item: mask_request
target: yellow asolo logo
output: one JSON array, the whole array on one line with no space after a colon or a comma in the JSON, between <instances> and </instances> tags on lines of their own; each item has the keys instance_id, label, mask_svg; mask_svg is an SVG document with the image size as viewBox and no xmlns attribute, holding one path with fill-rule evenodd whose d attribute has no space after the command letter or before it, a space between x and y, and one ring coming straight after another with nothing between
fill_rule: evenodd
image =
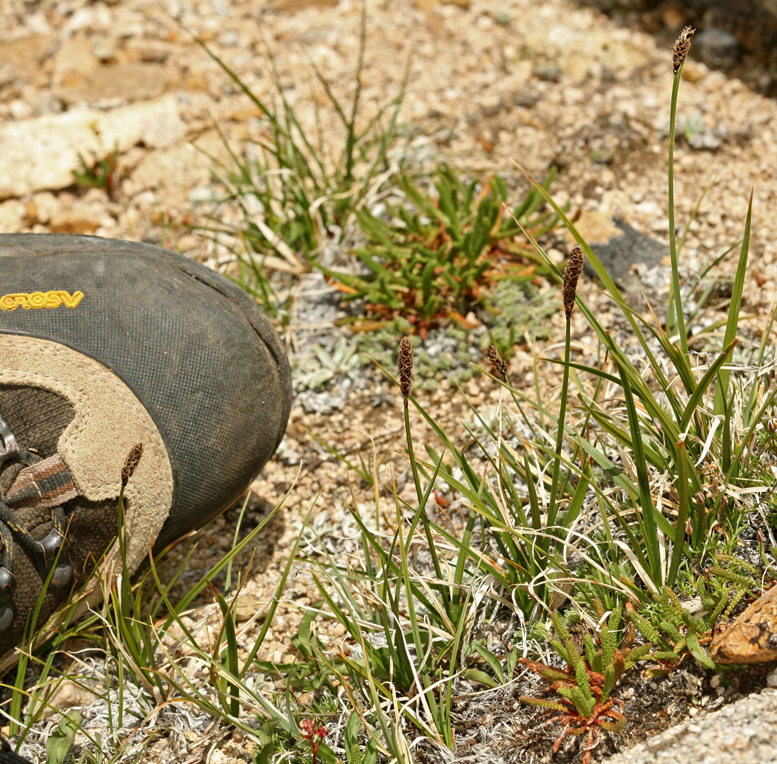
<instances>
[{"instance_id":1,"label":"yellow asolo logo","mask_svg":"<svg viewBox=\"0 0 777 764\"><path fill-rule=\"evenodd\" d=\"M78 291L71 294L66 291L56 291L6 294L0 298L0 307L5 311L12 311L20 306L24 309L57 308L63 305L68 308L76 308L84 296L84 292Z\"/></svg>"}]
</instances>

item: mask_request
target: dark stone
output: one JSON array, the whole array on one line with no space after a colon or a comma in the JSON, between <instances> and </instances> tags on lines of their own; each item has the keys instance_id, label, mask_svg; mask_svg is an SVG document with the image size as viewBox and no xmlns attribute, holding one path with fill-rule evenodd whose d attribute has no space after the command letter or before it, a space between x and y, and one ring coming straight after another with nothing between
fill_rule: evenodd
<instances>
[{"instance_id":1,"label":"dark stone","mask_svg":"<svg viewBox=\"0 0 777 764\"><path fill-rule=\"evenodd\" d=\"M649 267L661 266L663 258L669 257L669 247L641 233L622 220L614 219L614 224L623 232L602 243L591 243L591 248L609 274L620 288L633 295L639 295L646 289L640 278L635 266L643 264ZM585 271L596 279L596 274L588 261L585 262Z\"/></svg>"},{"instance_id":2,"label":"dark stone","mask_svg":"<svg viewBox=\"0 0 777 764\"><path fill-rule=\"evenodd\" d=\"M654 36L659 47L668 48L677 39L681 26L690 25L698 31L691 42L689 61L702 61L711 68L723 71L742 80L747 86L764 95L777 98L777 0L681 0L578 0L582 5L597 8L618 24L648 32ZM675 12L667 13L672 8Z\"/></svg>"},{"instance_id":3,"label":"dark stone","mask_svg":"<svg viewBox=\"0 0 777 764\"><path fill-rule=\"evenodd\" d=\"M739 59L741 51L740 43L732 33L722 29L714 28L709 28L697 34L693 40L693 46L699 59L711 68L720 69L726 71L732 69Z\"/></svg>"}]
</instances>

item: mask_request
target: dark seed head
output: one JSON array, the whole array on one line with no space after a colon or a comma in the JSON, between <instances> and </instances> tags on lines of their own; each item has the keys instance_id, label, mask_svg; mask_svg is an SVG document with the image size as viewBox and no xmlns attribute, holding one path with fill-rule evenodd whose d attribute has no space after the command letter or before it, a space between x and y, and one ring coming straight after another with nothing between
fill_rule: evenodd
<instances>
[{"instance_id":1,"label":"dark seed head","mask_svg":"<svg viewBox=\"0 0 777 764\"><path fill-rule=\"evenodd\" d=\"M121 475L122 486L126 487L130 478L131 478L143 454L143 447L142 443L138 443L131 449L126 459Z\"/></svg>"},{"instance_id":2,"label":"dark seed head","mask_svg":"<svg viewBox=\"0 0 777 764\"><path fill-rule=\"evenodd\" d=\"M487 348L483 352L491 366L492 372L496 376L502 379L506 377L508 363L503 359L502 359L493 344L489 344Z\"/></svg>"},{"instance_id":3,"label":"dark seed head","mask_svg":"<svg viewBox=\"0 0 777 764\"><path fill-rule=\"evenodd\" d=\"M692 38L696 30L690 26L686 26L681 32L673 47L673 72L676 76L686 58L690 48Z\"/></svg>"},{"instance_id":4,"label":"dark seed head","mask_svg":"<svg viewBox=\"0 0 777 764\"><path fill-rule=\"evenodd\" d=\"M403 396L406 397L410 394L413 378L413 349L409 337L404 336L400 341L398 361L398 365L400 388Z\"/></svg>"},{"instance_id":5,"label":"dark seed head","mask_svg":"<svg viewBox=\"0 0 777 764\"><path fill-rule=\"evenodd\" d=\"M570 319L575 303L575 299L578 281L583 269L584 259L583 249L579 246L575 246L570 253L563 275L563 298L566 320Z\"/></svg>"}]
</instances>

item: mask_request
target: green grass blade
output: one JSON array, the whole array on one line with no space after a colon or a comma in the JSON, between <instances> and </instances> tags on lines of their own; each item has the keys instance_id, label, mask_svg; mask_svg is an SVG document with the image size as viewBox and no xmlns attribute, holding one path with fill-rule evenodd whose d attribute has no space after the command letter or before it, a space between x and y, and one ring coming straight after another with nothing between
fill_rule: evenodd
<instances>
[{"instance_id":1,"label":"green grass blade","mask_svg":"<svg viewBox=\"0 0 777 764\"><path fill-rule=\"evenodd\" d=\"M674 151L676 136L676 122L677 100L683 65L674 76L672 93L671 97L668 160L668 210L670 251L672 279L667 312L667 325L671 330L674 325L679 336L682 353L687 358L689 354L680 288L678 254L676 239L674 194Z\"/></svg>"},{"instance_id":2,"label":"green grass blade","mask_svg":"<svg viewBox=\"0 0 777 764\"><path fill-rule=\"evenodd\" d=\"M753 192L751 191L748 207L744 235L730 302L729 313L723 343L724 347L728 347L735 339L738 326L748 259L751 227ZM730 369L721 369L715 397L714 412L717 416L723 414L727 408L728 385L730 378Z\"/></svg>"},{"instance_id":3,"label":"green grass blade","mask_svg":"<svg viewBox=\"0 0 777 764\"><path fill-rule=\"evenodd\" d=\"M678 474L677 483L678 497L678 515L675 527L675 533L671 559L666 581L666 585L670 587L674 585L683 551L685 536L685 528L689 510L688 469L687 453L684 441L676 443L676 451L678 455L676 466Z\"/></svg>"}]
</instances>

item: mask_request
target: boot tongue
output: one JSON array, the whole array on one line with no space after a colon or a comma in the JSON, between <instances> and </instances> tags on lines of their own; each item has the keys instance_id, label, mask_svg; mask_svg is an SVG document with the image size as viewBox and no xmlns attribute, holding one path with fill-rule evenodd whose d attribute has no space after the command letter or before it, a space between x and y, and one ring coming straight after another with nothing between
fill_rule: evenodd
<instances>
[{"instance_id":1,"label":"boot tongue","mask_svg":"<svg viewBox=\"0 0 777 764\"><path fill-rule=\"evenodd\" d=\"M39 509L61 506L65 502L78 496L71 473L62 459L56 451L43 460L39 454L21 447L14 434L4 420L0 417L0 440L2 444L0 451L0 485L3 501L12 509L26 508Z\"/></svg>"},{"instance_id":2,"label":"boot tongue","mask_svg":"<svg viewBox=\"0 0 777 764\"><path fill-rule=\"evenodd\" d=\"M74 406L62 396L46 389L21 385L0 385L0 486L3 496L8 492L22 470L33 462L45 459L57 453L59 440L66 427L73 419L75 412Z\"/></svg>"},{"instance_id":3,"label":"boot tongue","mask_svg":"<svg viewBox=\"0 0 777 764\"><path fill-rule=\"evenodd\" d=\"M4 501L13 509L24 508L48 508L58 506L79 495L70 472L64 462L57 453L48 458L26 467L17 472L9 488L4 491ZM0 479L3 485L12 468L8 467Z\"/></svg>"}]
</instances>

